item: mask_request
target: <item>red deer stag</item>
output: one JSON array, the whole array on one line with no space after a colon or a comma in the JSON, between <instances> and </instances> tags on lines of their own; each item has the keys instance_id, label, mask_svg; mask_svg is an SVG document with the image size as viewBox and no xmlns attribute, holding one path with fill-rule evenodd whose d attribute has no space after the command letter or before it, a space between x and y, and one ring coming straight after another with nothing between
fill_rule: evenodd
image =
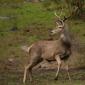
<instances>
[{"instance_id":1,"label":"red deer stag","mask_svg":"<svg viewBox=\"0 0 85 85\"><path fill-rule=\"evenodd\" d=\"M26 75L28 70L29 74L30 81L32 81L32 68L38 64L42 61L45 60L50 61L54 61L54 60L56 61L58 65L58 69L57 70L55 79L59 78L58 77L58 74L62 63L60 62L66 60L67 60L71 54L71 40L68 30L65 26L65 23L64 23L66 19L66 18L63 20L60 19L56 14L55 12L55 14L58 18L56 22L57 28L51 31L52 34L59 33L60 36L58 40L49 40L51 41L47 40L44 40L36 42L27 48L23 47L21 48L28 52L29 58L30 58L29 62L25 67L24 74L23 83L25 83L26 79ZM67 67L67 72L69 79L70 80L71 80L68 69L68 64Z\"/></svg>"}]
</instances>

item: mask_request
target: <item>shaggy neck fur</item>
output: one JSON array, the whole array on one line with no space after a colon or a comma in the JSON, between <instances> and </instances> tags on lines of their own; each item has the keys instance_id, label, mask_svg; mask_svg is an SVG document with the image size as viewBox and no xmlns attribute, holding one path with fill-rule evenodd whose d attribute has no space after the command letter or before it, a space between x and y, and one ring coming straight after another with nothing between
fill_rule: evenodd
<instances>
[{"instance_id":1,"label":"shaggy neck fur","mask_svg":"<svg viewBox=\"0 0 85 85\"><path fill-rule=\"evenodd\" d=\"M60 55L62 60L67 60L69 57L71 53L71 39L69 31L67 27L64 27L64 28L60 36L60 40L62 44L65 48L65 52Z\"/></svg>"},{"instance_id":2,"label":"shaggy neck fur","mask_svg":"<svg viewBox=\"0 0 85 85\"><path fill-rule=\"evenodd\" d=\"M69 31L67 27L64 27L64 28L60 36L60 39L62 43L67 49L71 47L71 39Z\"/></svg>"}]
</instances>

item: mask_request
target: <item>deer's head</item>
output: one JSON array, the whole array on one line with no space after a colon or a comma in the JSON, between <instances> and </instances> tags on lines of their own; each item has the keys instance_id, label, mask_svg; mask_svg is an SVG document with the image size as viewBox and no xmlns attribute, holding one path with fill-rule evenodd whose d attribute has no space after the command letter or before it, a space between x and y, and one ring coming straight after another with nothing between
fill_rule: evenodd
<instances>
[{"instance_id":1,"label":"deer's head","mask_svg":"<svg viewBox=\"0 0 85 85\"><path fill-rule=\"evenodd\" d=\"M57 33L60 33L64 31L65 27L65 21L66 21L68 17L66 18L65 16L63 19L59 18L61 17L57 15L55 11L55 16L57 17L56 22L56 29L52 30L51 33L53 35ZM61 11L61 13L60 16L62 13Z\"/></svg>"},{"instance_id":2,"label":"deer's head","mask_svg":"<svg viewBox=\"0 0 85 85\"><path fill-rule=\"evenodd\" d=\"M61 20L57 20L56 23L56 29L52 30L51 32L52 34L61 33L64 29L64 22Z\"/></svg>"}]
</instances>

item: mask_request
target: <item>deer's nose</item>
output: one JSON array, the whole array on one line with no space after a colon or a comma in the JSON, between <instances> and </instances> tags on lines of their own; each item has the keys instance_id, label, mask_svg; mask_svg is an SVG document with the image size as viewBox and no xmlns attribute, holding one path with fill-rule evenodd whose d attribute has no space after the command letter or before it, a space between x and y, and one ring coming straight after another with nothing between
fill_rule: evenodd
<instances>
[{"instance_id":1,"label":"deer's nose","mask_svg":"<svg viewBox=\"0 0 85 85\"><path fill-rule=\"evenodd\" d=\"M55 34L54 30L50 31L50 34L51 36Z\"/></svg>"},{"instance_id":2,"label":"deer's nose","mask_svg":"<svg viewBox=\"0 0 85 85\"><path fill-rule=\"evenodd\" d=\"M54 33L54 30L51 30L50 33Z\"/></svg>"}]
</instances>

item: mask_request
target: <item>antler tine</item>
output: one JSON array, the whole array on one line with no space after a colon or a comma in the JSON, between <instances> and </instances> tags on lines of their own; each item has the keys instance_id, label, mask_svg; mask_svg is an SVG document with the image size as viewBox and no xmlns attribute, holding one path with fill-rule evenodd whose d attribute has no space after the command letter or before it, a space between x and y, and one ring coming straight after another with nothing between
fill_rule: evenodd
<instances>
[{"instance_id":1,"label":"antler tine","mask_svg":"<svg viewBox=\"0 0 85 85\"><path fill-rule=\"evenodd\" d=\"M63 7L62 9L59 17L56 13L57 12L54 13L57 18L58 16L59 20L61 15L62 15Z\"/></svg>"},{"instance_id":2,"label":"antler tine","mask_svg":"<svg viewBox=\"0 0 85 85\"><path fill-rule=\"evenodd\" d=\"M57 15L56 12L54 13L57 18L58 16L58 18L62 23L63 27L64 26L64 22L63 21L60 17L62 15L63 7L60 13L60 16ZM60 24L56 22L57 26L58 25Z\"/></svg>"},{"instance_id":3,"label":"antler tine","mask_svg":"<svg viewBox=\"0 0 85 85\"><path fill-rule=\"evenodd\" d=\"M54 15L55 13L55 16L59 18L60 20L60 16L57 15L55 11Z\"/></svg>"}]
</instances>

